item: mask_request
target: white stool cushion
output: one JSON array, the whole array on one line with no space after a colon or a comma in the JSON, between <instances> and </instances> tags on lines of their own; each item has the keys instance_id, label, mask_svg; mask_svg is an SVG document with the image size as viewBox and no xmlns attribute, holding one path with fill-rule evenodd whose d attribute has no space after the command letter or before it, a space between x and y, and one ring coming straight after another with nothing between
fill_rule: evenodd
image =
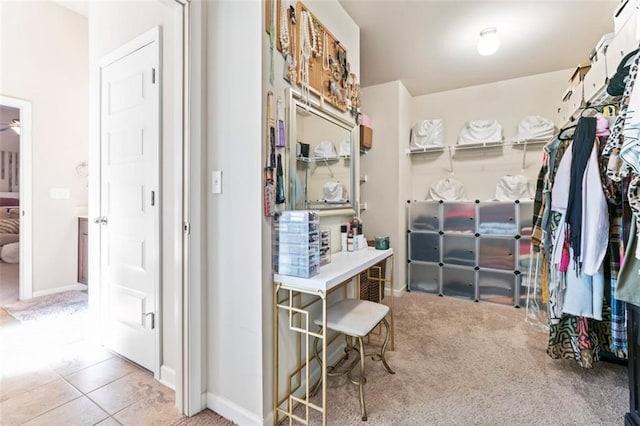
<instances>
[{"instance_id":1,"label":"white stool cushion","mask_svg":"<svg viewBox=\"0 0 640 426\"><path fill-rule=\"evenodd\" d=\"M390 309L386 305L364 300L354 299L345 299L327 308L327 328L350 336L363 337L370 333L379 322L386 316ZM321 326L323 325L321 317L314 319L315 324Z\"/></svg>"}]
</instances>

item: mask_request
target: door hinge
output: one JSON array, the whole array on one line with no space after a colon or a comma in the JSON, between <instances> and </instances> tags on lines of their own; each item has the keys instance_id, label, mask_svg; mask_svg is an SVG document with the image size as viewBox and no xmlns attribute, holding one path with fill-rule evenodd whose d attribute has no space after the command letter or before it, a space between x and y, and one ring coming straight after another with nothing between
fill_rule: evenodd
<instances>
[{"instance_id":1,"label":"door hinge","mask_svg":"<svg viewBox=\"0 0 640 426\"><path fill-rule=\"evenodd\" d=\"M184 222L183 226L183 230L188 236L190 233L190 223L188 222Z\"/></svg>"},{"instance_id":2,"label":"door hinge","mask_svg":"<svg viewBox=\"0 0 640 426\"><path fill-rule=\"evenodd\" d=\"M152 68L152 83L155 84L156 82L156 69L154 68Z\"/></svg>"},{"instance_id":3,"label":"door hinge","mask_svg":"<svg viewBox=\"0 0 640 426\"><path fill-rule=\"evenodd\" d=\"M145 318L146 317L151 316L151 329L154 329L155 327L155 314L154 312L144 313Z\"/></svg>"},{"instance_id":4,"label":"door hinge","mask_svg":"<svg viewBox=\"0 0 640 426\"><path fill-rule=\"evenodd\" d=\"M155 206L155 191L151 191L151 206Z\"/></svg>"}]
</instances>

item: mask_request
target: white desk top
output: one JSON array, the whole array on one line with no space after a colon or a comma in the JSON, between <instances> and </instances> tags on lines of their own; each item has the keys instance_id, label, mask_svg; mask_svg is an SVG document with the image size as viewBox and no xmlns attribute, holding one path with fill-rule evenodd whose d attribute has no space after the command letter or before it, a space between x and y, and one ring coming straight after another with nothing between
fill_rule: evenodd
<instances>
[{"instance_id":1,"label":"white desk top","mask_svg":"<svg viewBox=\"0 0 640 426\"><path fill-rule=\"evenodd\" d=\"M321 267L319 274L309 278L303 278L278 274L274 274L274 282L279 283L285 286L308 291L321 291L326 292L335 286L357 275L390 256L393 254L393 249L382 250L378 250L372 247L367 248L351 252L341 252L332 254L331 263Z\"/></svg>"}]
</instances>

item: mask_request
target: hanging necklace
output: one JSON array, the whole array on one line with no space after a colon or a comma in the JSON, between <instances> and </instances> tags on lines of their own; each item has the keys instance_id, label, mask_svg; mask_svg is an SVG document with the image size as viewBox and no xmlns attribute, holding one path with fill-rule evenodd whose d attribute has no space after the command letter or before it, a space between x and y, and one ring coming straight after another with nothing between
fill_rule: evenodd
<instances>
[{"instance_id":1,"label":"hanging necklace","mask_svg":"<svg viewBox=\"0 0 640 426\"><path fill-rule=\"evenodd\" d=\"M282 55L285 57L284 74L284 79L292 84L294 82L296 74L295 47L295 36L293 42L293 47L289 29L289 9L285 7L283 2L281 2L280 19L280 39Z\"/></svg>"},{"instance_id":2,"label":"hanging necklace","mask_svg":"<svg viewBox=\"0 0 640 426\"><path fill-rule=\"evenodd\" d=\"M289 32L288 17L287 8L284 7L284 2L281 2L280 9L280 35L281 51L285 59L290 53L290 37Z\"/></svg>"},{"instance_id":3,"label":"hanging necklace","mask_svg":"<svg viewBox=\"0 0 640 426\"><path fill-rule=\"evenodd\" d=\"M323 38L323 49L322 62L323 70L327 72L330 68L329 58L328 45L328 34L324 31Z\"/></svg>"},{"instance_id":4,"label":"hanging necklace","mask_svg":"<svg viewBox=\"0 0 640 426\"><path fill-rule=\"evenodd\" d=\"M314 57L321 57L322 51L322 47L321 42L317 39L319 39L319 32L318 30L319 24L316 23L312 16L310 16L310 27L312 35L312 49Z\"/></svg>"},{"instance_id":5,"label":"hanging necklace","mask_svg":"<svg viewBox=\"0 0 640 426\"><path fill-rule=\"evenodd\" d=\"M295 83L296 75L296 67L297 63L296 60L297 55L296 44L296 37L292 37L291 42L291 53L288 57L286 61L288 64L287 77L290 83L293 84ZM292 31L295 31L295 21L292 23L293 27Z\"/></svg>"},{"instance_id":6,"label":"hanging necklace","mask_svg":"<svg viewBox=\"0 0 640 426\"><path fill-rule=\"evenodd\" d=\"M308 102L310 97L309 78L309 66L312 50L309 21L309 16L308 12L304 11L301 13L300 34L300 81L304 99Z\"/></svg>"}]
</instances>

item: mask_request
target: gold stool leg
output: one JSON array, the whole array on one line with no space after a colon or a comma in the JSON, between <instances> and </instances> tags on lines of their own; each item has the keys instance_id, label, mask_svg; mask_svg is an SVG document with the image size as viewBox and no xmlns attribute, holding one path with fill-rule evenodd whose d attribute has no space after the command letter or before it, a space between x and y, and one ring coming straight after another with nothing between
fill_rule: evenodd
<instances>
[{"instance_id":1,"label":"gold stool leg","mask_svg":"<svg viewBox=\"0 0 640 426\"><path fill-rule=\"evenodd\" d=\"M367 421L367 417L364 396L365 371L365 355L363 339L360 337L358 337L360 352L360 372L359 385L360 401L362 417L362 421Z\"/></svg>"},{"instance_id":2,"label":"gold stool leg","mask_svg":"<svg viewBox=\"0 0 640 426\"><path fill-rule=\"evenodd\" d=\"M388 321L384 317L383 322L384 326L385 324L386 331L386 335L385 340L382 347L380 357L383 364L387 371L391 374L395 374L395 372L391 369L386 360L386 349L390 339L390 329Z\"/></svg>"}]
</instances>

